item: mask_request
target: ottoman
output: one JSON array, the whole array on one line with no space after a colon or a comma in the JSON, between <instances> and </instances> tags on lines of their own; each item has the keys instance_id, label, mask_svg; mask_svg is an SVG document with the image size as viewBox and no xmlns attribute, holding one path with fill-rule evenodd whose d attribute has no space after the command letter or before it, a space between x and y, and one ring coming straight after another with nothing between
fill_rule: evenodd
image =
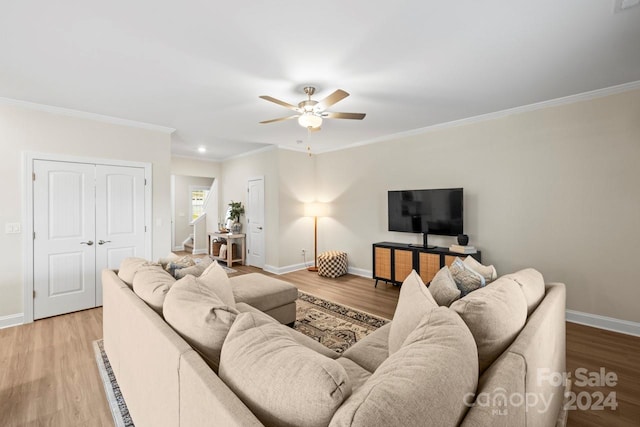
<instances>
[{"instance_id":1,"label":"ottoman","mask_svg":"<svg viewBox=\"0 0 640 427\"><path fill-rule=\"evenodd\" d=\"M245 303L271 316L283 324L294 324L296 317L296 301L298 297L298 289L290 283L258 273L251 273L230 278L233 292L236 303Z\"/></svg>"},{"instance_id":2,"label":"ottoman","mask_svg":"<svg viewBox=\"0 0 640 427\"><path fill-rule=\"evenodd\" d=\"M347 273L347 256L346 252L338 251L327 251L329 252L324 252L318 255L318 274L324 277L335 278L343 275Z\"/></svg>"}]
</instances>

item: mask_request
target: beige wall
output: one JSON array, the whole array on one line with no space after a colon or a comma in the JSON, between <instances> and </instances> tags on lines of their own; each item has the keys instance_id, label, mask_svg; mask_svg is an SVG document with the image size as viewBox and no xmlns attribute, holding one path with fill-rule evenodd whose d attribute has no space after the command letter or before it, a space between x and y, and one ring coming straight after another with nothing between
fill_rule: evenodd
<instances>
[{"instance_id":1,"label":"beige wall","mask_svg":"<svg viewBox=\"0 0 640 427\"><path fill-rule=\"evenodd\" d=\"M199 159L174 156L171 159L171 174L178 175L203 177L216 178L220 178L221 163L216 161L203 160Z\"/></svg>"},{"instance_id":2,"label":"beige wall","mask_svg":"<svg viewBox=\"0 0 640 427\"><path fill-rule=\"evenodd\" d=\"M194 176L174 175L174 189L175 193L174 200L174 208L175 216L174 220L175 226L175 246L181 246L183 241L187 239L193 231L190 224L192 220L189 214L191 201L190 194L190 190L193 186L210 188L213 182L213 178Z\"/></svg>"},{"instance_id":3,"label":"beige wall","mask_svg":"<svg viewBox=\"0 0 640 427\"><path fill-rule=\"evenodd\" d=\"M153 219L152 236L154 257L166 254L170 247L170 197L169 193L170 159L170 135L165 133L38 111L0 104L0 151L2 155L2 166L0 170L0 180L3 184L0 211L0 226L4 232L4 223L22 222L23 193L22 182L23 178L22 155L24 151L153 163ZM23 312L23 234L3 234L0 244L0 317Z\"/></svg>"},{"instance_id":4,"label":"beige wall","mask_svg":"<svg viewBox=\"0 0 640 427\"><path fill-rule=\"evenodd\" d=\"M636 91L516 115L317 156L318 196L332 203L333 214L320 225L320 249L342 249L348 251L350 267L372 270L371 244L378 241L419 242L419 235L387 232L387 190L402 189L465 187L465 232L470 235L470 243L482 249L484 262L495 264L500 274L531 266L540 270L547 280L567 283L568 309L640 322L640 288L635 270L636 251L626 250L640 241L640 91ZM455 238L433 236L430 243L448 246Z\"/></svg>"},{"instance_id":5,"label":"beige wall","mask_svg":"<svg viewBox=\"0 0 640 427\"><path fill-rule=\"evenodd\" d=\"M266 266L278 266L279 254L278 242L279 214L279 188L278 149L274 147L266 150L228 160L221 165L220 196L220 215L224 216L230 201L241 201L246 209L247 197L247 182L249 178L263 176L265 188L265 223L264 227L265 237L265 251L266 257L265 262ZM246 230L246 218L243 214L241 219L244 233Z\"/></svg>"}]
</instances>

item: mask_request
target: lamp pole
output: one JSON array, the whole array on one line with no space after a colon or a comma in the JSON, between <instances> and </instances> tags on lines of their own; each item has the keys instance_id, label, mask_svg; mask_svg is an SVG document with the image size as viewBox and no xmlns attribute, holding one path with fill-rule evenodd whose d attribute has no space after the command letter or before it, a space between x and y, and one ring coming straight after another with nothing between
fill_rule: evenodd
<instances>
[{"instance_id":1,"label":"lamp pole","mask_svg":"<svg viewBox=\"0 0 640 427\"><path fill-rule=\"evenodd\" d=\"M314 266L308 268L308 271L314 272L318 272L317 261L317 219L318 219L317 215L315 216L314 217Z\"/></svg>"}]
</instances>

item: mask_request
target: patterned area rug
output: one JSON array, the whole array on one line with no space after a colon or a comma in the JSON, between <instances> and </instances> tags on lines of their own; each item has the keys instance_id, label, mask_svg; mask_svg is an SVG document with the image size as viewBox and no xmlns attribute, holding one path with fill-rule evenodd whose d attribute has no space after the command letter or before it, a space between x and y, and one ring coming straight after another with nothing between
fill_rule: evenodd
<instances>
[{"instance_id":1,"label":"patterned area rug","mask_svg":"<svg viewBox=\"0 0 640 427\"><path fill-rule=\"evenodd\" d=\"M329 348L341 354L358 341L375 330L389 322L388 320L310 295L299 291L296 310L297 311L294 329L314 339Z\"/></svg>"},{"instance_id":2,"label":"patterned area rug","mask_svg":"<svg viewBox=\"0 0 640 427\"><path fill-rule=\"evenodd\" d=\"M298 293L296 321L293 328L341 354L352 345L380 327L389 322L388 320L310 295L302 292ZM116 427L134 427L132 420L103 346L103 340L96 340L93 344L98 367Z\"/></svg>"}]
</instances>

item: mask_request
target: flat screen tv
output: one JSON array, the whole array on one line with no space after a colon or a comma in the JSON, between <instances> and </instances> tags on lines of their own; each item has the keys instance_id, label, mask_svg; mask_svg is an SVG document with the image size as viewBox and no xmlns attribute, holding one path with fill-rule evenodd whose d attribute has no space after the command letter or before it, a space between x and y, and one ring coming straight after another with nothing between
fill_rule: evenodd
<instances>
[{"instance_id":1,"label":"flat screen tv","mask_svg":"<svg viewBox=\"0 0 640 427\"><path fill-rule=\"evenodd\" d=\"M427 234L454 236L463 233L463 188L451 188L449 189L435 189L388 191L388 227L389 231L417 233L423 233L423 246L429 248L434 247L427 245Z\"/></svg>"}]
</instances>

